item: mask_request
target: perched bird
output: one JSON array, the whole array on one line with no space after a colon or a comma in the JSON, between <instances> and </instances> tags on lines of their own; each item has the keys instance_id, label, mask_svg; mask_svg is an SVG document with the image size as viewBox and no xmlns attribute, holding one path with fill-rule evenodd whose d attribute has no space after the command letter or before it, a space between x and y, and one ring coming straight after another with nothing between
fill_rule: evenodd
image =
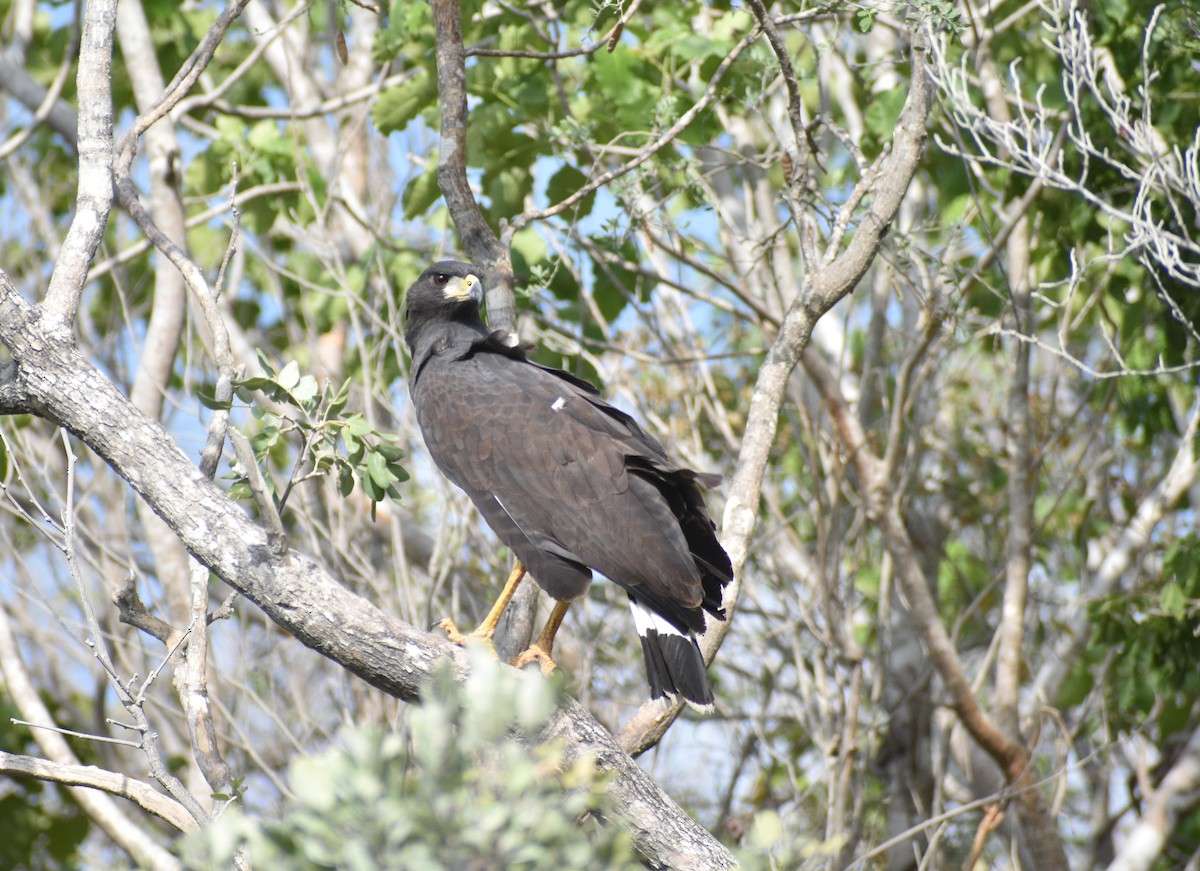
<instances>
[{"instance_id":1,"label":"perched bird","mask_svg":"<svg viewBox=\"0 0 1200 871\"><path fill-rule=\"evenodd\" d=\"M547 674L553 668L552 641L570 602L586 594L594 569L627 591L642 646L652 698L679 697L699 707L711 706L713 696L696 636L705 630L705 613L723 621L722 588L732 580L731 561L718 541L700 489L720 480L673 464L660 444L627 415L599 398L597 387L566 372L542 366L528 358L526 348L508 346L500 332L490 333L479 315L484 289L473 265L447 260L427 268L406 294L405 340L411 352L410 393L426 445L440 470L469 496L500 539L519 560L496 605L473 635L489 639L525 569L557 603L538 641L513 662L520 667L537 658ZM463 637L446 621L452 639Z\"/></svg>"}]
</instances>

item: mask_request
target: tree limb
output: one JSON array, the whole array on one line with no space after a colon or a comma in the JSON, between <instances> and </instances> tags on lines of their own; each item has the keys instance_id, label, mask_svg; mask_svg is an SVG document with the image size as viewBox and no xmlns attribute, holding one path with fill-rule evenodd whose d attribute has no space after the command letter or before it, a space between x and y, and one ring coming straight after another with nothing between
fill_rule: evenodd
<instances>
[{"instance_id":1,"label":"tree limb","mask_svg":"<svg viewBox=\"0 0 1200 871\"><path fill-rule=\"evenodd\" d=\"M85 283L89 265L102 238L111 208L113 191L111 177L113 150L112 130L113 118L111 77L112 45L116 14L116 0L97 0L85 6L77 79L79 110L79 172L75 214L56 262L46 294L45 312L66 328L73 323Z\"/></svg>"},{"instance_id":2,"label":"tree limb","mask_svg":"<svg viewBox=\"0 0 1200 871\"><path fill-rule=\"evenodd\" d=\"M166 821L181 832L189 833L199 830L196 822L184 808L171 798L163 795L144 782L94 766L61 763L50 760L0 751L0 772L9 776L30 777L44 781L99 790L134 802L144 810Z\"/></svg>"},{"instance_id":3,"label":"tree limb","mask_svg":"<svg viewBox=\"0 0 1200 871\"><path fill-rule=\"evenodd\" d=\"M502 242L486 221L470 187L466 171L468 115L465 60L466 56L462 38L459 0L432 0L435 31L438 91L441 108L441 134L438 158L438 182L467 257L483 270L490 329L506 331L512 343L517 343L514 279L509 248L513 229L506 228ZM527 583L520 586L505 612L495 639L497 652L509 660L528 646L532 638L539 597L539 586Z\"/></svg>"},{"instance_id":4,"label":"tree limb","mask_svg":"<svg viewBox=\"0 0 1200 871\"><path fill-rule=\"evenodd\" d=\"M438 90L442 113L438 171L438 181L467 257L490 273L484 276L488 294L488 313L491 326L496 329L514 330L515 309L513 300L493 295L493 289L503 285L503 275L499 283L491 273L502 263L508 263L508 252L485 219L473 194L466 174L468 113L465 60L458 0L433 0L432 4L435 25ZM511 292L511 266L510 264L507 289Z\"/></svg>"}]
</instances>

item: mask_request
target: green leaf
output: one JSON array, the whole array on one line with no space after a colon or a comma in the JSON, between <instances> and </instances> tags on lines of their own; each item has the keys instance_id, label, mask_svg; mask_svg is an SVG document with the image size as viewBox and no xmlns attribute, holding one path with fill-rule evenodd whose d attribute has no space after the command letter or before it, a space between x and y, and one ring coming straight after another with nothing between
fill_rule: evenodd
<instances>
[{"instance_id":1,"label":"green leaf","mask_svg":"<svg viewBox=\"0 0 1200 871\"><path fill-rule=\"evenodd\" d=\"M375 447L375 452L381 455L390 463L395 463L404 458L405 454L404 450L394 445L380 444Z\"/></svg>"},{"instance_id":2,"label":"green leaf","mask_svg":"<svg viewBox=\"0 0 1200 871\"><path fill-rule=\"evenodd\" d=\"M586 184L588 178L578 169L569 165L564 165L551 178L547 186L547 197L552 204L560 202L572 195ZM575 207L580 218L591 213L595 200L594 192L581 200Z\"/></svg>"},{"instance_id":3,"label":"green leaf","mask_svg":"<svg viewBox=\"0 0 1200 871\"><path fill-rule=\"evenodd\" d=\"M643 74L644 65L627 46L620 45L612 52L602 51L593 56L592 68L596 79L605 92L606 96L620 104L628 106L643 102L646 98L647 81Z\"/></svg>"},{"instance_id":4,"label":"green leaf","mask_svg":"<svg viewBox=\"0 0 1200 871\"><path fill-rule=\"evenodd\" d=\"M413 77L394 87L388 89L379 96L372 110L372 120L381 133L385 135L395 132L401 132L422 110L435 106L437 94L435 78L423 68L415 73Z\"/></svg>"},{"instance_id":5,"label":"green leaf","mask_svg":"<svg viewBox=\"0 0 1200 871\"><path fill-rule=\"evenodd\" d=\"M1183 590L1179 583L1173 581L1166 584L1160 592L1160 607L1168 616L1178 619L1183 618L1187 612L1187 599Z\"/></svg>"},{"instance_id":6,"label":"green leaf","mask_svg":"<svg viewBox=\"0 0 1200 871\"><path fill-rule=\"evenodd\" d=\"M203 406L212 410L222 411L232 409L232 403L228 401L218 401L214 395L208 393L201 389L196 389L196 398ZM0 473L0 479L4 475Z\"/></svg>"},{"instance_id":7,"label":"green leaf","mask_svg":"<svg viewBox=\"0 0 1200 871\"><path fill-rule=\"evenodd\" d=\"M405 218L410 220L425 214L434 203L442 196L437 179L437 171L438 159L435 151L430 157L425 171L406 186L402 197L403 213Z\"/></svg>"},{"instance_id":8,"label":"green leaf","mask_svg":"<svg viewBox=\"0 0 1200 871\"><path fill-rule=\"evenodd\" d=\"M277 381L271 378L259 377L254 377L235 382L240 387L249 391L260 391L266 393L271 393L281 388Z\"/></svg>"},{"instance_id":9,"label":"green leaf","mask_svg":"<svg viewBox=\"0 0 1200 871\"><path fill-rule=\"evenodd\" d=\"M364 491L371 502L381 502L386 496L386 489L374 481L370 475L361 477L361 483Z\"/></svg>"},{"instance_id":10,"label":"green leaf","mask_svg":"<svg viewBox=\"0 0 1200 871\"><path fill-rule=\"evenodd\" d=\"M491 202L490 213L501 216L508 216L520 213L526 197L533 191L533 178L527 167L519 165L507 166L498 172L485 172L483 180L483 190Z\"/></svg>"},{"instance_id":11,"label":"green leaf","mask_svg":"<svg viewBox=\"0 0 1200 871\"><path fill-rule=\"evenodd\" d=\"M373 428L367 420L360 413L354 413L346 420L347 430L351 435L357 438L361 438L370 435L374 432Z\"/></svg>"},{"instance_id":12,"label":"green leaf","mask_svg":"<svg viewBox=\"0 0 1200 871\"><path fill-rule=\"evenodd\" d=\"M355 480L352 467L347 463L339 464L338 477L338 492L344 497L348 497L353 491Z\"/></svg>"},{"instance_id":13,"label":"green leaf","mask_svg":"<svg viewBox=\"0 0 1200 871\"><path fill-rule=\"evenodd\" d=\"M907 95L907 87L896 87L873 94L864 116L866 129L881 141L890 141L892 137Z\"/></svg>"},{"instance_id":14,"label":"green leaf","mask_svg":"<svg viewBox=\"0 0 1200 871\"><path fill-rule=\"evenodd\" d=\"M259 122L252 127L246 140L255 150L265 153L284 156L291 156L294 145L289 137L285 136L275 121L264 120Z\"/></svg>"},{"instance_id":15,"label":"green leaf","mask_svg":"<svg viewBox=\"0 0 1200 871\"><path fill-rule=\"evenodd\" d=\"M297 362L293 360L287 363L278 376L278 382L280 387L289 392L299 383L300 378L299 367Z\"/></svg>"},{"instance_id":16,"label":"green leaf","mask_svg":"<svg viewBox=\"0 0 1200 871\"><path fill-rule=\"evenodd\" d=\"M308 375L304 375L290 393L299 404L304 405L310 402L319 392L319 388L315 377Z\"/></svg>"},{"instance_id":17,"label":"green leaf","mask_svg":"<svg viewBox=\"0 0 1200 871\"><path fill-rule=\"evenodd\" d=\"M1084 702L1094 687L1095 680L1090 670L1082 666L1077 666L1070 671L1063 683L1055 706L1063 710L1068 710Z\"/></svg>"},{"instance_id":18,"label":"green leaf","mask_svg":"<svg viewBox=\"0 0 1200 871\"><path fill-rule=\"evenodd\" d=\"M389 470L386 458L375 449L367 455L366 467L370 479L382 489L386 488L400 480Z\"/></svg>"},{"instance_id":19,"label":"green leaf","mask_svg":"<svg viewBox=\"0 0 1200 871\"><path fill-rule=\"evenodd\" d=\"M0 437L0 482L6 481L8 473L8 461L6 441Z\"/></svg>"},{"instance_id":20,"label":"green leaf","mask_svg":"<svg viewBox=\"0 0 1200 871\"><path fill-rule=\"evenodd\" d=\"M332 419L337 417L345 407L347 403L349 395L351 380L347 379L341 386L336 394L330 399L329 404L326 410L326 419Z\"/></svg>"},{"instance_id":21,"label":"green leaf","mask_svg":"<svg viewBox=\"0 0 1200 871\"><path fill-rule=\"evenodd\" d=\"M261 366L268 376L274 376L278 373L275 368L271 363L261 348L256 348L256 353Z\"/></svg>"}]
</instances>

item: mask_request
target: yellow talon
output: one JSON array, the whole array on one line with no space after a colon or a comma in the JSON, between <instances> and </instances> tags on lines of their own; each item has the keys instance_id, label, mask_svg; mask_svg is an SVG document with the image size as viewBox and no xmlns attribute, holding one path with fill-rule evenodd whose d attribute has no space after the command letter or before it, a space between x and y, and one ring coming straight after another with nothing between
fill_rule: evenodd
<instances>
[{"instance_id":1,"label":"yellow talon","mask_svg":"<svg viewBox=\"0 0 1200 871\"><path fill-rule=\"evenodd\" d=\"M492 637L494 631L481 626L472 632L464 634L458 630L456 625L451 618L445 618L439 622L438 627L445 632L449 641L458 646L465 646L468 642L477 641L486 646L494 659L499 659Z\"/></svg>"},{"instance_id":2,"label":"yellow talon","mask_svg":"<svg viewBox=\"0 0 1200 871\"><path fill-rule=\"evenodd\" d=\"M554 638L570 605L571 602L561 601L556 603L548 620L537 640L526 650L515 658L511 664L517 668L522 668L534 660L538 660L543 676L548 678L558 668L552 657Z\"/></svg>"},{"instance_id":3,"label":"yellow talon","mask_svg":"<svg viewBox=\"0 0 1200 871\"><path fill-rule=\"evenodd\" d=\"M521 669L530 663L536 660L539 664L543 677L549 678L558 667L548 651L542 649L536 642L515 658L511 663L514 667Z\"/></svg>"}]
</instances>

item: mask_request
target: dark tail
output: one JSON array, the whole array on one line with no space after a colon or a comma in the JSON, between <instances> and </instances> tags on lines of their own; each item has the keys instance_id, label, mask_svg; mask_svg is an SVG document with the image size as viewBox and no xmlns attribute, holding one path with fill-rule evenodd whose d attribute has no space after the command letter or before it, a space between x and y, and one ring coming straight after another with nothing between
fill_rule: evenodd
<instances>
[{"instance_id":1,"label":"dark tail","mask_svg":"<svg viewBox=\"0 0 1200 871\"><path fill-rule=\"evenodd\" d=\"M705 664L694 633L682 630L631 595L630 600L636 629L640 637L650 689L651 698L670 697L681 698L693 707L705 712L712 712L714 697L707 676Z\"/></svg>"}]
</instances>

